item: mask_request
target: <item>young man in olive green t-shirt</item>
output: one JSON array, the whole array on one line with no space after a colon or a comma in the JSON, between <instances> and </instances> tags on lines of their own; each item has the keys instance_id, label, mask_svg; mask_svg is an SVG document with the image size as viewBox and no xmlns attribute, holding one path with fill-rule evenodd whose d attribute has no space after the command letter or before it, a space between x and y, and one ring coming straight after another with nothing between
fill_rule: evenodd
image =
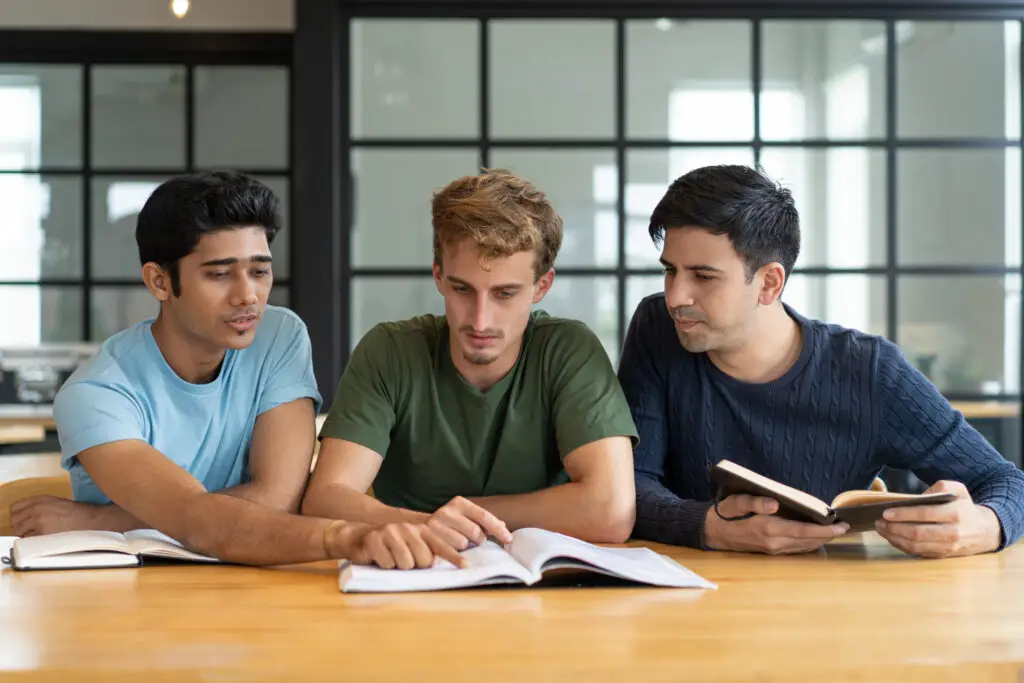
<instances>
[{"instance_id":1,"label":"young man in olive green t-shirt","mask_svg":"<svg viewBox=\"0 0 1024 683\"><path fill-rule=\"evenodd\" d=\"M489 534L508 541L508 529L540 527L596 542L621 542L631 534L636 509L631 450L638 435L613 368L596 335L582 323L532 310L553 284L553 262L561 244L562 222L546 198L527 181L505 172L489 172L456 180L433 197L434 279L445 300L445 314L376 325L359 342L340 381L332 409L321 432L322 446L303 506L304 512L359 521L425 521L461 549Z\"/></svg>"}]
</instances>

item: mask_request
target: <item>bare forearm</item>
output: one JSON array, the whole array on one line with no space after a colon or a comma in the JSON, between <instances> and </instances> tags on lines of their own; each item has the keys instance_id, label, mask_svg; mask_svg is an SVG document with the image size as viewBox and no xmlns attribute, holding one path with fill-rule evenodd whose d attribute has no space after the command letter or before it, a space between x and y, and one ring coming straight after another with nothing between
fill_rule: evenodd
<instances>
[{"instance_id":1,"label":"bare forearm","mask_svg":"<svg viewBox=\"0 0 1024 683\"><path fill-rule=\"evenodd\" d=\"M572 536L586 541L600 543L616 543L625 541L631 533L636 509L631 501L613 502L610 496L597 496L583 482L571 482L565 484L526 494L495 496L469 499L505 522L510 530L531 527L538 527Z\"/></svg>"},{"instance_id":2,"label":"bare forearm","mask_svg":"<svg viewBox=\"0 0 1024 683\"><path fill-rule=\"evenodd\" d=\"M233 496L220 493L202 493L188 499L177 519L167 526L178 528L160 529L196 552L212 556L224 561L255 565L274 565L307 562L329 559L328 551L325 547L324 534L331 520L294 515L271 509Z\"/></svg>"},{"instance_id":3,"label":"bare forearm","mask_svg":"<svg viewBox=\"0 0 1024 683\"><path fill-rule=\"evenodd\" d=\"M331 519L339 519L376 525L407 522L414 523L425 523L429 518L428 514L400 508L389 506L371 496L344 485L335 484L309 493L302 505L302 514Z\"/></svg>"}]
</instances>

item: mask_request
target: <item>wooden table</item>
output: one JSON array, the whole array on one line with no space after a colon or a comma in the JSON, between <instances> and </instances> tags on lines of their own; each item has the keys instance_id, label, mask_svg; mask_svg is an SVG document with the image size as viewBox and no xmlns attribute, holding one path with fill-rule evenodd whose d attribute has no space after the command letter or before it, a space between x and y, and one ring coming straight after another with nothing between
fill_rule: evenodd
<instances>
[{"instance_id":1,"label":"wooden table","mask_svg":"<svg viewBox=\"0 0 1024 683\"><path fill-rule=\"evenodd\" d=\"M613 587L500 588L420 594L341 595L332 562L273 569L205 566L153 566L137 569L21 573L0 571L0 671L30 673L30 681L98 679L109 681L277 680L530 681L861 681L1024 681L1024 544L998 554L938 561L909 558L871 534L851 542L838 542L811 556L777 557L703 552L651 545L720 585L717 591Z\"/></svg>"}]
</instances>

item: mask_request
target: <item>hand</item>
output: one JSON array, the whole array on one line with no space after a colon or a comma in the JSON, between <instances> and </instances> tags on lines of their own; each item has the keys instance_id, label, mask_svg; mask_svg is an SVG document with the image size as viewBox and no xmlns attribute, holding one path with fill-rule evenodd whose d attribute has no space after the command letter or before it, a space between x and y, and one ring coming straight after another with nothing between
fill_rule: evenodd
<instances>
[{"instance_id":1,"label":"hand","mask_svg":"<svg viewBox=\"0 0 1024 683\"><path fill-rule=\"evenodd\" d=\"M473 545L478 545L484 542L488 536L494 536L503 544L511 543L512 537L505 524L490 512L462 497L455 497L432 514L426 522L428 527L449 545L459 550L464 550Z\"/></svg>"},{"instance_id":2,"label":"hand","mask_svg":"<svg viewBox=\"0 0 1024 683\"><path fill-rule=\"evenodd\" d=\"M426 568L433 565L436 557L440 557L460 568L468 566L467 560L459 555L458 551L435 534L426 524L406 523L392 523L377 527L365 524L349 523L335 523L326 530L325 545L330 555L337 559L348 559L357 564L375 564L384 569L401 569Z\"/></svg>"},{"instance_id":3,"label":"hand","mask_svg":"<svg viewBox=\"0 0 1024 683\"><path fill-rule=\"evenodd\" d=\"M884 511L883 520L876 521L876 531L895 547L909 554L930 558L940 558L969 555L997 550L1001 541L1001 525L993 510L985 506L975 504L965 486L961 482L939 481L927 489L925 493L951 492L957 495L957 500L939 505L928 505L894 508Z\"/></svg>"},{"instance_id":4,"label":"hand","mask_svg":"<svg viewBox=\"0 0 1024 683\"><path fill-rule=\"evenodd\" d=\"M831 540L846 533L850 527L844 523L823 526L818 524L794 521L773 516L778 509L778 502L773 499L742 494L736 494L726 498L719 503L718 508L722 515L728 517L740 516L752 512L754 516L744 520L728 521L721 519L713 507L708 509L705 520L705 545L713 549L765 553L773 555L811 552Z\"/></svg>"},{"instance_id":5,"label":"hand","mask_svg":"<svg viewBox=\"0 0 1024 683\"><path fill-rule=\"evenodd\" d=\"M96 529L101 527L97 525L98 513L103 506L75 502L67 499L48 495L38 495L14 501L10 507L10 524L15 535L23 537L35 536L67 531Z\"/></svg>"}]
</instances>

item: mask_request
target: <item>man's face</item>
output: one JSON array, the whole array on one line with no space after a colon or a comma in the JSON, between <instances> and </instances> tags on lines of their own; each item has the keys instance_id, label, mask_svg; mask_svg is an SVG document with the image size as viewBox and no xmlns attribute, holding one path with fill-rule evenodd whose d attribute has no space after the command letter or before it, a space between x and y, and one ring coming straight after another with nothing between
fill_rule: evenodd
<instances>
[{"instance_id":1,"label":"man's face","mask_svg":"<svg viewBox=\"0 0 1024 683\"><path fill-rule=\"evenodd\" d=\"M665 269L664 287L667 307L675 323L675 330L682 346L693 353L735 348L744 345L758 304L760 276L755 274L752 282L748 282L746 266L726 235L715 235L702 228L667 228L660 261Z\"/></svg>"},{"instance_id":2,"label":"man's face","mask_svg":"<svg viewBox=\"0 0 1024 683\"><path fill-rule=\"evenodd\" d=\"M433 269L436 286L445 299L445 312L452 334L452 354L459 353L472 364L486 365L506 356L518 354L522 337L528 323L532 305L539 302L550 288L554 275L553 269L535 281L534 254L528 250L505 257L482 261L476 247L467 241L446 248L441 266L435 263Z\"/></svg>"},{"instance_id":3,"label":"man's face","mask_svg":"<svg viewBox=\"0 0 1024 683\"><path fill-rule=\"evenodd\" d=\"M221 230L203 235L192 253L179 261L180 296L171 296L165 300L168 312L173 318L177 327L194 340L219 348L246 348L252 341L266 305L273 281L270 250L264 230L258 227Z\"/></svg>"}]
</instances>

